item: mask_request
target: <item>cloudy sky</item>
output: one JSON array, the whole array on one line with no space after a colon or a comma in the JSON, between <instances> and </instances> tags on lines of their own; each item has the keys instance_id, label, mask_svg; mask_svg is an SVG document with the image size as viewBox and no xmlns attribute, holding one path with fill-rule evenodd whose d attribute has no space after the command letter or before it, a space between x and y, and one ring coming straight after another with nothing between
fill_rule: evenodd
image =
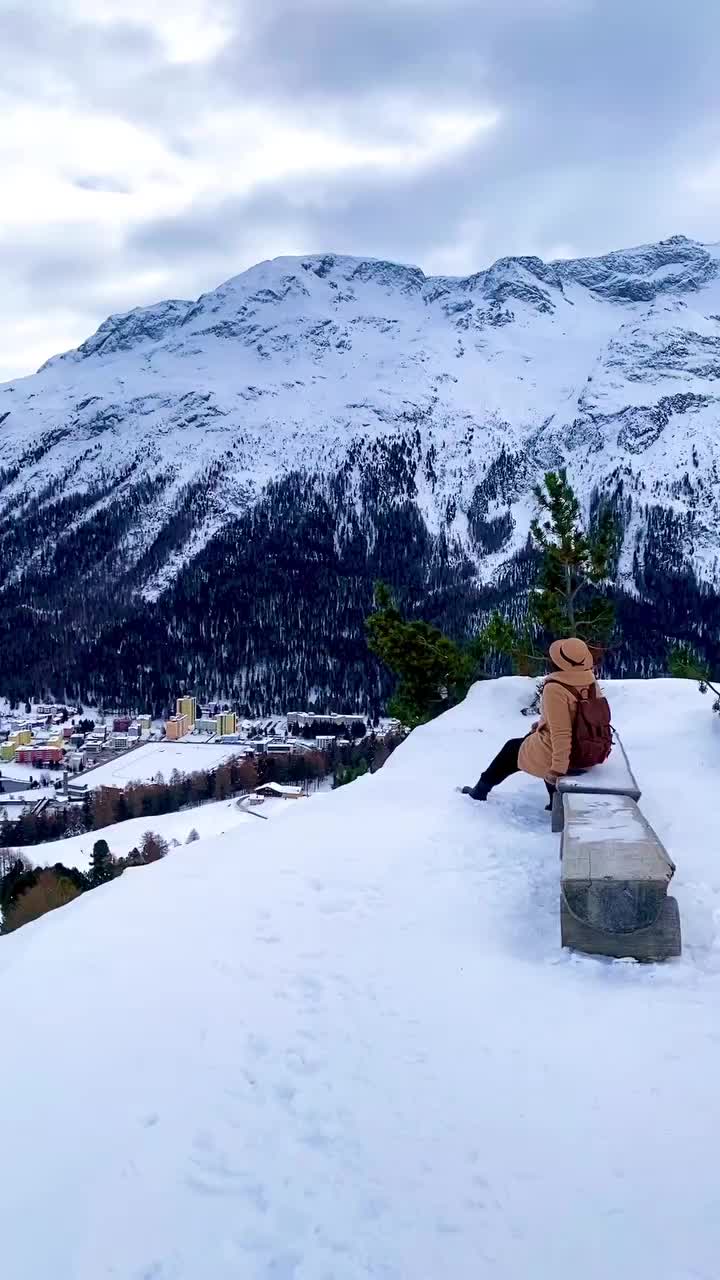
<instances>
[{"instance_id":1,"label":"cloudy sky","mask_svg":"<svg viewBox=\"0 0 720 1280\"><path fill-rule=\"evenodd\" d=\"M720 119L718 83L720 0L428 0L0 0L0 192L0 262L2 273L0 380L33 371L45 358L84 339L107 314L166 297L192 297L267 256L329 250L409 260L428 272L467 273L504 254L535 253L544 257L596 253L677 233L720 241Z\"/></svg>"}]
</instances>

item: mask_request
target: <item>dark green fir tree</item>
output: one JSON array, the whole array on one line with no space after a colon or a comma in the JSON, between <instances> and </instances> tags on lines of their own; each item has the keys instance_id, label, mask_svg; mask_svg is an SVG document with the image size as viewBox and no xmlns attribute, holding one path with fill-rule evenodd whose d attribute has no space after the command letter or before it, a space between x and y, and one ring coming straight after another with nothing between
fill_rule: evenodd
<instances>
[{"instance_id":1,"label":"dark green fir tree","mask_svg":"<svg viewBox=\"0 0 720 1280\"><path fill-rule=\"evenodd\" d=\"M113 868L112 857L107 842L101 838L94 843L90 866L90 881L92 887L96 887L113 879Z\"/></svg>"},{"instance_id":2,"label":"dark green fir tree","mask_svg":"<svg viewBox=\"0 0 720 1280\"><path fill-rule=\"evenodd\" d=\"M409 621L401 615L386 584L378 583L375 589L376 611L365 621L369 647L400 679L388 711L410 728L429 720L463 698L472 677L472 666L467 653L435 627L422 620Z\"/></svg>"},{"instance_id":3,"label":"dark green fir tree","mask_svg":"<svg viewBox=\"0 0 720 1280\"><path fill-rule=\"evenodd\" d=\"M538 587L531 594L530 609L532 618L548 633L556 637L578 636L591 643L604 644L610 637L614 624L614 605L601 591L609 584L616 541L615 529L609 511L601 513L594 529L588 532L583 528L578 501L564 471L546 473L543 486L537 486L534 491L541 513L532 523L531 532L535 546L543 553Z\"/></svg>"}]
</instances>

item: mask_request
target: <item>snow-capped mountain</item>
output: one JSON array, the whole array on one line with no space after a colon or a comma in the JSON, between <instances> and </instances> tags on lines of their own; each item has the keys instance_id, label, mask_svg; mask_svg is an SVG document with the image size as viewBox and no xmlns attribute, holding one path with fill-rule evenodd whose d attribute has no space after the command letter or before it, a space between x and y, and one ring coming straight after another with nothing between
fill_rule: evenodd
<instances>
[{"instance_id":1,"label":"snow-capped mountain","mask_svg":"<svg viewBox=\"0 0 720 1280\"><path fill-rule=\"evenodd\" d=\"M704 596L718 581L720 537L720 248L676 238L599 258L545 263L536 258L503 259L469 278L430 278L412 266L329 255L264 262L193 302L174 300L109 318L79 349L51 359L37 374L0 388L0 580L8 621L0 631L6 673L25 679L16 634L30 627L40 650L55 649L54 664L32 653L46 679L78 684L79 671L103 673L118 693L146 663L149 643L191 677L269 699L282 693L266 675L280 653L296 673L281 691L309 697L315 689L353 697L362 677L355 649L344 663L335 637L325 649L316 614L333 601L333 628L351 642L374 575L387 576L419 598L425 588L440 613L461 626L513 577L512 558L527 542L534 484L545 469L565 463L587 509L602 495L613 503L625 537L619 572L629 597L644 600L673 571ZM215 655L199 670L192 665L199 648Z\"/></svg>"}]
</instances>

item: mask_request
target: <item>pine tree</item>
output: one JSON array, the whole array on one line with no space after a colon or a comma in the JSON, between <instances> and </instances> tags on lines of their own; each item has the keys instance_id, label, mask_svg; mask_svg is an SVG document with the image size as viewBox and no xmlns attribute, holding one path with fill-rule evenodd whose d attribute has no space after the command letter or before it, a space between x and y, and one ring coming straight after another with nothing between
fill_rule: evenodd
<instances>
[{"instance_id":1,"label":"pine tree","mask_svg":"<svg viewBox=\"0 0 720 1280\"><path fill-rule=\"evenodd\" d=\"M90 881L93 888L109 881L113 878L113 870L112 857L106 839L99 839L94 843L90 866Z\"/></svg>"},{"instance_id":2,"label":"pine tree","mask_svg":"<svg viewBox=\"0 0 720 1280\"><path fill-rule=\"evenodd\" d=\"M496 610L482 629L470 642L467 648L468 654L478 668L477 677L498 674L498 667L508 660L513 672L522 675L534 675L545 666L546 656L536 651L531 628L527 625L520 631L511 621Z\"/></svg>"},{"instance_id":3,"label":"pine tree","mask_svg":"<svg viewBox=\"0 0 720 1280\"><path fill-rule=\"evenodd\" d=\"M581 524L579 504L564 470L545 474L544 486L536 486L534 493L542 514L531 523L531 534L536 546L543 554L539 588L531 595L531 614L545 631L556 636L579 636L590 641L601 642L609 639L614 623L614 605L598 592L608 582L615 543L614 526L609 512L602 513L594 533L585 532Z\"/></svg>"},{"instance_id":4,"label":"pine tree","mask_svg":"<svg viewBox=\"0 0 720 1280\"><path fill-rule=\"evenodd\" d=\"M401 679L387 710L410 728L427 721L454 704L465 695L472 676L472 663L468 655L438 629L424 621L408 621L401 615L386 584L378 583L375 588L376 611L365 621L369 648Z\"/></svg>"}]
</instances>

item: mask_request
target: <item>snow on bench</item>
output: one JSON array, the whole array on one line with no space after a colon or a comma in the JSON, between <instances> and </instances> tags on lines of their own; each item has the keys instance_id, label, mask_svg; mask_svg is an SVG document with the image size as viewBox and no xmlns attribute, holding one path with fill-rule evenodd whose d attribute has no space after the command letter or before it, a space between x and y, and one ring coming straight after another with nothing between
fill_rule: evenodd
<instances>
[{"instance_id":1,"label":"snow on bench","mask_svg":"<svg viewBox=\"0 0 720 1280\"><path fill-rule=\"evenodd\" d=\"M607 761L575 776L568 776L560 778L553 802L552 815L552 832L562 832L564 816L563 796L567 794L605 794L626 796L637 802L640 798L641 791L631 769L626 752L617 732L613 730L613 750Z\"/></svg>"},{"instance_id":2,"label":"snow on bench","mask_svg":"<svg viewBox=\"0 0 720 1280\"><path fill-rule=\"evenodd\" d=\"M676 900L666 895L675 867L660 841L631 796L617 792L601 794L566 790L562 796L564 823L561 848L561 945L590 954L650 961L663 960L681 953L680 919Z\"/></svg>"}]
</instances>

